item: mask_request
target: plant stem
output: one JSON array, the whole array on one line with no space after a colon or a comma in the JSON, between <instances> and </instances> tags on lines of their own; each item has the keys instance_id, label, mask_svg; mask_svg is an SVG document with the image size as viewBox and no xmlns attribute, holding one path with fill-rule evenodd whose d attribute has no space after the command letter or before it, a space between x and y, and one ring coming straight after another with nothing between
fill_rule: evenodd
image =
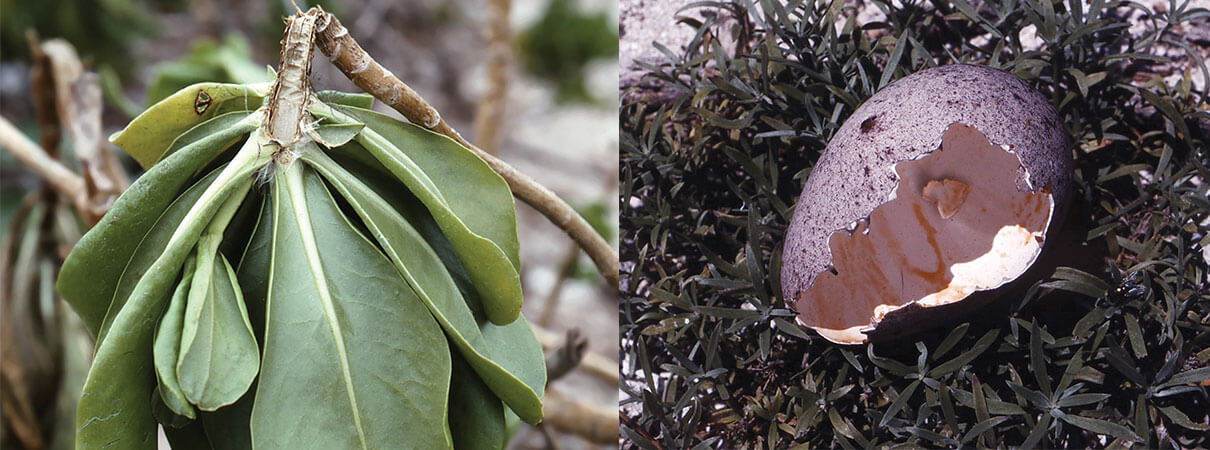
<instances>
[{"instance_id":1,"label":"plant stem","mask_svg":"<svg viewBox=\"0 0 1210 450\"><path fill-rule=\"evenodd\" d=\"M16 157L18 161L28 167L40 176L64 198L73 200L76 205L81 205L84 191L84 182L82 178L51 157L35 143L17 129L6 119L0 116L0 145L6 149Z\"/></svg>"},{"instance_id":2,"label":"plant stem","mask_svg":"<svg viewBox=\"0 0 1210 450\"><path fill-rule=\"evenodd\" d=\"M616 287L619 279L618 254L592 227L563 200L525 174L467 141L440 118L440 114L417 93L378 63L349 35L348 31L335 16L321 11L321 19L317 25L316 40L322 52L356 85L401 113L410 121L447 136L474 152L505 180L516 197L540 212L569 235L590 257L610 285Z\"/></svg>"}]
</instances>

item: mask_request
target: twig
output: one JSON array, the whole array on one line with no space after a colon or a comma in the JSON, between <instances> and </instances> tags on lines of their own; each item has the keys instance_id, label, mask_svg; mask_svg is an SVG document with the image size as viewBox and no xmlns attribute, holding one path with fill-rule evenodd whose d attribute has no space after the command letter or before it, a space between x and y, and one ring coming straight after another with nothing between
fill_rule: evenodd
<instances>
[{"instance_id":1,"label":"twig","mask_svg":"<svg viewBox=\"0 0 1210 450\"><path fill-rule=\"evenodd\" d=\"M618 253L595 230L566 203L546 188L501 160L485 152L464 139L441 118L438 112L413 90L370 57L334 15L322 13L316 36L321 51L355 84L401 113L410 121L452 138L478 155L508 183L515 196L540 212L564 231L584 249L611 286L618 286Z\"/></svg>"},{"instance_id":2,"label":"twig","mask_svg":"<svg viewBox=\"0 0 1210 450\"><path fill-rule=\"evenodd\" d=\"M555 349L546 359L547 377L547 385L569 373L579 365L586 353L587 339L582 336L576 327L567 331L564 343Z\"/></svg>"},{"instance_id":3,"label":"twig","mask_svg":"<svg viewBox=\"0 0 1210 450\"><path fill-rule=\"evenodd\" d=\"M593 352L586 352L580 362L579 367L595 377L611 385L617 385L619 381L619 373L618 364L609 358ZM533 330L537 339L545 350L558 349L563 345L564 340L560 335L535 325Z\"/></svg>"},{"instance_id":4,"label":"twig","mask_svg":"<svg viewBox=\"0 0 1210 450\"><path fill-rule=\"evenodd\" d=\"M557 314L558 306L561 296L563 288L567 280L575 274L579 255L579 248L572 244L566 251L561 263L560 263L556 279L547 295L542 312L537 320L537 324L544 327L548 326Z\"/></svg>"},{"instance_id":5,"label":"twig","mask_svg":"<svg viewBox=\"0 0 1210 450\"><path fill-rule=\"evenodd\" d=\"M618 438L619 422L619 415L616 407L609 407L587 403L564 393L557 389L547 389L544 401L544 425L581 436L595 443L607 444L616 443Z\"/></svg>"},{"instance_id":6,"label":"twig","mask_svg":"<svg viewBox=\"0 0 1210 450\"><path fill-rule=\"evenodd\" d=\"M491 15L487 30L487 89L477 109L474 127L476 140L486 152L496 154L501 141L500 130L506 107L509 81L508 77L511 59L511 39L509 25L510 0L490 0Z\"/></svg>"},{"instance_id":7,"label":"twig","mask_svg":"<svg viewBox=\"0 0 1210 450\"><path fill-rule=\"evenodd\" d=\"M0 145L6 149L15 156L17 160L39 175L64 198L72 199L79 206L84 191L84 182L82 178L51 157L36 144L11 124L7 119L0 117Z\"/></svg>"}]
</instances>

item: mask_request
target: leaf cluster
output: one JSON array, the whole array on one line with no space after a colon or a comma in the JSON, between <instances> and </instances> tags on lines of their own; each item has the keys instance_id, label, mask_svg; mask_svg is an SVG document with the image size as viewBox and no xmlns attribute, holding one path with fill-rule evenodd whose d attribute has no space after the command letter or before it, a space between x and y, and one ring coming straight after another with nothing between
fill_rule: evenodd
<instances>
[{"instance_id":1,"label":"leaf cluster","mask_svg":"<svg viewBox=\"0 0 1210 450\"><path fill-rule=\"evenodd\" d=\"M817 447L949 446L1206 447L1210 404L1205 385L1210 376L1210 284L1207 280L1208 169L1206 93L1194 89L1188 74L1173 84L1147 75L1170 60L1155 53L1158 47L1193 49L1175 30L1205 23L1210 12L1175 3L1159 14L1130 1L1060 2L1021 0L971 3L963 2L871 2L886 18L859 27L844 2L697 2L690 7L713 9L682 53L663 48L667 62L646 66L648 79L623 94L620 184L622 285L620 314L623 364L622 439L624 448ZM1020 75L1051 100L1075 141L1077 206L1068 220L1083 224L1081 248L1107 254L1086 268L1061 267L1040 283L959 325L921 332L904 341L857 347L839 347L798 326L780 294L780 247L801 186L833 133L862 101L895 79L929 67L954 63L985 64ZM1130 13L1151 27L1137 36L1126 31ZM1044 44L1032 49L1020 34L1031 26ZM1192 50L1192 65L1206 66ZM716 17L735 18L725 28Z\"/></svg>"}]
</instances>

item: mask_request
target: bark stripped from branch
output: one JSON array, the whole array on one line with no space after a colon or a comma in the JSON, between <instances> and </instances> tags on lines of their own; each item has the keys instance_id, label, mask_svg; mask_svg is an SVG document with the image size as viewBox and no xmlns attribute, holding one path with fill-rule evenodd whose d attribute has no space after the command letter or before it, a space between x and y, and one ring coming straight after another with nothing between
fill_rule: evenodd
<instances>
[{"instance_id":1,"label":"bark stripped from branch","mask_svg":"<svg viewBox=\"0 0 1210 450\"><path fill-rule=\"evenodd\" d=\"M291 163L298 155L293 149L304 137L302 122L306 116L305 108L310 100L310 74L315 32L317 21L324 12L318 8L312 8L305 13L295 15L287 18L287 28L281 43L280 66L272 89L265 132L268 139L280 147L275 156L277 163L283 165Z\"/></svg>"},{"instance_id":2,"label":"bark stripped from branch","mask_svg":"<svg viewBox=\"0 0 1210 450\"><path fill-rule=\"evenodd\" d=\"M474 152L506 180L515 196L540 212L569 235L590 257L610 285L617 288L619 277L618 253L578 214L569 205L546 188L506 163L468 142L442 120L436 110L413 90L371 58L351 36L335 16L322 12L322 18L317 26L317 42L321 50L355 84L401 113L409 120L453 139Z\"/></svg>"},{"instance_id":3,"label":"bark stripped from branch","mask_svg":"<svg viewBox=\"0 0 1210 450\"><path fill-rule=\"evenodd\" d=\"M544 408L544 425L581 436L592 442L600 444L616 444L618 439L619 417L617 409L589 403L579 399L578 396L566 394L557 389L548 388L545 395Z\"/></svg>"}]
</instances>

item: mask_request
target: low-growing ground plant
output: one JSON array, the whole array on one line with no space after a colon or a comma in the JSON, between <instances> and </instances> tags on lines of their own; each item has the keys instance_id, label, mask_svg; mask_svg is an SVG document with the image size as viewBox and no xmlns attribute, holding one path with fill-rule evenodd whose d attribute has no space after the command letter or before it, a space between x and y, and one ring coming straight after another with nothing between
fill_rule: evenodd
<instances>
[{"instance_id":1,"label":"low-growing ground plant","mask_svg":"<svg viewBox=\"0 0 1210 450\"><path fill-rule=\"evenodd\" d=\"M646 66L646 78L623 94L620 183L622 271L620 312L623 368L621 445L625 448L869 448L895 445L961 447L1106 447L1189 448L1209 446L1210 284L1207 278L1210 173L1207 92L1193 88L1192 76L1205 76L1204 42L1184 38L1181 31L1206 26L1210 12L1175 1L1158 13L1131 1L1063 2L1011 0L1000 2L864 2L886 18L858 26L853 5L840 1L702 2L691 7L711 9L705 21L684 20L699 31L682 53L665 49L666 63ZM1077 205L1067 219L1075 231L1062 250L1069 258L1040 281L966 319L914 334L900 342L840 347L797 325L780 292L781 246L796 196L831 136L860 103L892 81L925 68L954 63L983 64L1016 73L1049 98L1075 141ZM1169 80L1151 73L1175 63L1201 68L1200 75L1179 71ZM1023 38L1022 29L1034 29L1040 45ZM1127 31L1133 22L1145 25L1141 34Z\"/></svg>"}]
</instances>

